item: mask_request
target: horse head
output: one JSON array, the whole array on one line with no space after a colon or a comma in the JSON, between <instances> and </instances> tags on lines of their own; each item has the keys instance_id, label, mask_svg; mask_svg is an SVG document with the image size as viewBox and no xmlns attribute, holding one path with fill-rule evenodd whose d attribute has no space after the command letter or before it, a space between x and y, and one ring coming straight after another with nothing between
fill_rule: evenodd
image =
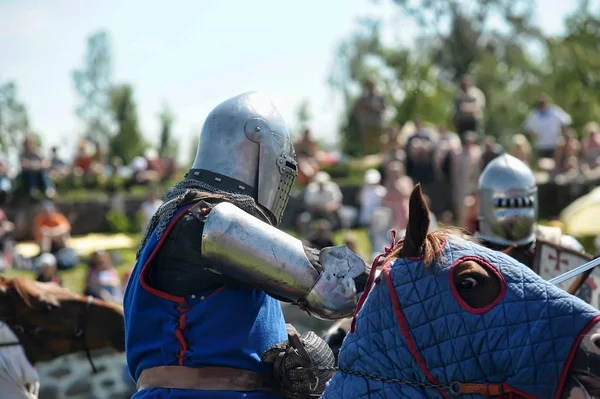
<instances>
[{"instance_id":1,"label":"horse head","mask_svg":"<svg viewBox=\"0 0 600 399\"><path fill-rule=\"evenodd\" d=\"M441 230L429 233L429 211L418 184L410 198L409 220L405 238L388 251L380 276L376 279L370 294L366 288L364 304L356 316L355 330L346 337L339 355L339 369L323 397L367 397L376 392L395 397L426 398L448 398L453 395L488 397L541 398L599 397L600 379L600 312L577 298L547 282L525 266L504 254L490 250L463 238L456 232ZM585 392L590 396L574 396Z\"/></svg>"},{"instance_id":2,"label":"horse head","mask_svg":"<svg viewBox=\"0 0 600 399\"><path fill-rule=\"evenodd\" d=\"M53 283L40 283L28 279L0 277L0 320L4 321L16 334L31 363L39 361L48 361L63 355L84 350L89 353L90 350L111 347L119 351L125 351L123 310L118 306L74 293Z\"/></svg>"}]
</instances>

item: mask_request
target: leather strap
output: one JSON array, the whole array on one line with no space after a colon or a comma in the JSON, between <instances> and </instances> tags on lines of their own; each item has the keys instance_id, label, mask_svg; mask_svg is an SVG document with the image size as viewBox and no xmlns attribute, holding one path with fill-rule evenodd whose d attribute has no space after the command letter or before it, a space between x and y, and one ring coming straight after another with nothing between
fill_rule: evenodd
<instances>
[{"instance_id":1,"label":"leather strap","mask_svg":"<svg viewBox=\"0 0 600 399\"><path fill-rule=\"evenodd\" d=\"M513 392L509 387L502 384L474 383L453 383L451 391L454 394L477 394L482 395L488 397L494 397L504 395L502 394Z\"/></svg>"},{"instance_id":2,"label":"leather strap","mask_svg":"<svg viewBox=\"0 0 600 399\"><path fill-rule=\"evenodd\" d=\"M268 385L268 380L264 375L247 370L224 367L213 367L193 368L182 366L162 366L144 370L138 378L137 385L137 390L156 388L197 390L206 391L232 391L245 392L262 390L263 391L273 391Z\"/></svg>"}]
</instances>

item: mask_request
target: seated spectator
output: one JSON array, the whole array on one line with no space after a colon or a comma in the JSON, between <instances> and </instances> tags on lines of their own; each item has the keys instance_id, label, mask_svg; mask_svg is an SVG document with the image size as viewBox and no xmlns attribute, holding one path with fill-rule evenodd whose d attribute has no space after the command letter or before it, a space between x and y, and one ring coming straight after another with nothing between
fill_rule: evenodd
<instances>
[{"instance_id":1,"label":"seated spectator","mask_svg":"<svg viewBox=\"0 0 600 399\"><path fill-rule=\"evenodd\" d=\"M88 148L88 140L80 140L76 154L73 162L74 170L75 175L80 176L87 176L92 173L92 168L94 161L93 155L90 155Z\"/></svg>"},{"instance_id":2,"label":"seated spectator","mask_svg":"<svg viewBox=\"0 0 600 399\"><path fill-rule=\"evenodd\" d=\"M128 181L125 184L125 189L130 190L133 186L140 185L146 185L160 181L162 170L160 160L157 160L154 155L156 152L151 149L146 151L146 153L144 157L139 156L134 158L130 166L132 174Z\"/></svg>"},{"instance_id":3,"label":"seated spectator","mask_svg":"<svg viewBox=\"0 0 600 399\"><path fill-rule=\"evenodd\" d=\"M584 129L584 138L582 144L583 165L585 170L592 170L598 168L600 165L600 125L595 122L589 122Z\"/></svg>"},{"instance_id":4,"label":"seated spectator","mask_svg":"<svg viewBox=\"0 0 600 399\"><path fill-rule=\"evenodd\" d=\"M486 136L484 139L483 147L483 152L481 155L481 170L485 169L486 166L494 159L503 153L503 149L501 145L498 144L493 136Z\"/></svg>"},{"instance_id":5,"label":"seated spectator","mask_svg":"<svg viewBox=\"0 0 600 399\"><path fill-rule=\"evenodd\" d=\"M381 180L381 174L375 169L370 169L365 172L364 185L359 194L360 211L359 220L359 224L362 226L368 226L371 220L371 216L374 210L382 205L386 192L385 187L380 184Z\"/></svg>"},{"instance_id":6,"label":"seated spectator","mask_svg":"<svg viewBox=\"0 0 600 399\"><path fill-rule=\"evenodd\" d=\"M49 174L51 178L55 180L67 177L70 174L69 167L60 157L58 153L58 147L55 146L51 148L50 159L50 163Z\"/></svg>"},{"instance_id":7,"label":"seated spectator","mask_svg":"<svg viewBox=\"0 0 600 399\"><path fill-rule=\"evenodd\" d=\"M142 215L143 217L144 229L148 224L155 213L158 209L163 203L162 199L160 197L157 192L151 191L147 200L142 203L141 208Z\"/></svg>"},{"instance_id":8,"label":"seated spectator","mask_svg":"<svg viewBox=\"0 0 600 399\"><path fill-rule=\"evenodd\" d=\"M86 279L86 283L84 295L90 295L96 298L108 301L119 301L121 296L121 284L119 274L117 270L112 264L110 255L104 251L96 251L92 256L89 265L89 270Z\"/></svg>"},{"instance_id":9,"label":"seated spectator","mask_svg":"<svg viewBox=\"0 0 600 399\"><path fill-rule=\"evenodd\" d=\"M70 237L71 225L65 216L57 211L53 203L49 202L44 202L41 207L41 212L33 219L34 235L35 239L39 246L41 254L48 253L55 254L66 247L67 241Z\"/></svg>"},{"instance_id":10,"label":"seated spectator","mask_svg":"<svg viewBox=\"0 0 600 399\"><path fill-rule=\"evenodd\" d=\"M5 157L0 156L0 204L5 204L10 200L13 188L12 182L9 176L9 168L8 163Z\"/></svg>"},{"instance_id":11,"label":"seated spectator","mask_svg":"<svg viewBox=\"0 0 600 399\"><path fill-rule=\"evenodd\" d=\"M57 261L55 256L48 253L46 253L37 258L37 269L38 273L36 279L37 282L47 283L51 282L62 286L62 278L58 275L56 271Z\"/></svg>"},{"instance_id":12,"label":"seated spectator","mask_svg":"<svg viewBox=\"0 0 600 399\"><path fill-rule=\"evenodd\" d=\"M477 231L479 211L478 208L478 196L474 193L470 195L468 195L464 198L463 205L464 209L461 213L461 218L458 222L458 227L462 228L466 230L472 235Z\"/></svg>"},{"instance_id":13,"label":"seated spectator","mask_svg":"<svg viewBox=\"0 0 600 399\"><path fill-rule=\"evenodd\" d=\"M52 183L47 172L50 166L50 162L43 159L38 150L36 141L31 137L27 137L23 143L23 148L20 155L21 177L23 185L30 196L34 198L38 197L39 193L43 193L49 198L53 198L56 193Z\"/></svg>"},{"instance_id":14,"label":"seated spectator","mask_svg":"<svg viewBox=\"0 0 600 399\"><path fill-rule=\"evenodd\" d=\"M511 138L511 143L510 154L528 165L531 165L532 148L529 142L525 136L521 134L516 134Z\"/></svg>"},{"instance_id":15,"label":"seated spectator","mask_svg":"<svg viewBox=\"0 0 600 399\"><path fill-rule=\"evenodd\" d=\"M13 232L15 227L13 223L9 221L4 211L0 209L0 256L2 256L2 260L0 262L3 266L2 269L8 269L13 267L14 257L16 254L15 247L16 249L16 243L13 237Z\"/></svg>"},{"instance_id":16,"label":"seated spectator","mask_svg":"<svg viewBox=\"0 0 600 399\"><path fill-rule=\"evenodd\" d=\"M561 138L555 152L555 173L560 174L567 173L568 170L572 170L573 165L567 161L573 157L577 159L580 155L581 145L577 139L575 133L572 129L568 129Z\"/></svg>"},{"instance_id":17,"label":"seated spectator","mask_svg":"<svg viewBox=\"0 0 600 399\"><path fill-rule=\"evenodd\" d=\"M157 181L161 179L164 174L165 165L163 161L159 157L158 152L152 148L148 148L144 153L144 157L147 162L147 171L156 173L156 178L151 180Z\"/></svg>"},{"instance_id":18,"label":"seated spectator","mask_svg":"<svg viewBox=\"0 0 600 399\"><path fill-rule=\"evenodd\" d=\"M414 187L414 184L411 178L407 176L403 176L398 179L384 197L384 204L392 211L393 227L399 230L405 230L408 222L409 208L409 199Z\"/></svg>"},{"instance_id":19,"label":"seated spectator","mask_svg":"<svg viewBox=\"0 0 600 399\"><path fill-rule=\"evenodd\" d=\"M109 170L108 179L107 183L105 187L108 192L113 193L117 191L120 186L122 182L122 178L121 171L122 173L123 163L120 157L112 157L110 163Z\"/></svg>"},{"instance_id":20,"label":"seated spectator","mask_svg":"<svg viewBox=\"0 0 600 399\"><path fill-rule=\"evenodd\" d=\"M317 224L317 230L314 236L310 237L307 241L310 243L310 247L320 250L324 248L329 247L335 246L332 237L331 224L326 220L320 220Z\"/></svg>"},{"instance_id":21,"label":"seated spectator","mask_svg":"<svg viewBox=\"0 0 600 399\"><path fill-rule=\"evenodd\" d=\"M311 130L307 128L303 133L302 138L294 144L298 162L299 170L298 183L305 184L312 180L316 173L320 171L320 166L316 156L317 156L318 146L317 142L313 139Z\"/></svg>"},{"instance_id":22,"label":"seated spectator","mask_svg":"<svg viewBox=\"0 0 600 399\"><path fill-rule=\"evenodd\" d=\"M333 225L337 225L341 222L338 213L342 205L342 193L339 187L336 183L332 182L330 176L325 172L318 172L315 176L313 182L309 183L305 190L304 197L304 202L308 212L311 216L312 220L323 218L329 220Z\"/></svg>"},{"instance_id":23,"label":"seated spectator","mask_svg":"<svg viewBox=\"0 0 600 399\"><path fill-rule=\"evenodd\" d=\"M165 163L165 166L163 176L161 180L161 184L167 182L176 178L177 171L178 171L176 158L174 157L169 157Z\"/></svg>"},{"instance_id":24,"label":"seated spectator","mask_svg":"<svg viewBox=\"0 0 600 399\"><path fill-rule=\"evenodd\" d=\"M404 163L398 160L396 160L389 163L385 166L385 175L384 186L387 191L391 190L394 185L399 178L405 176L405 168Z\"/></svg>"}]
</instances>

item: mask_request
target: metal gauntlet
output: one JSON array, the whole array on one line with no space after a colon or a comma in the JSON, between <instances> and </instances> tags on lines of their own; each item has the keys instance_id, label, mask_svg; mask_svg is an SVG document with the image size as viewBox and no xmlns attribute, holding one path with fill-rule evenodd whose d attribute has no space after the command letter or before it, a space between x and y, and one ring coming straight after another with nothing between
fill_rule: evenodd
<instances>
[{"instance_id":1,"label":"metal gauntlet","mask_svg":"<svg viewBox=\"0 0 600 399\"><path fill-rule=\"evenodd\" d=\"M224 202L215 206L206 217L202 239L202 256L208 260L213 260L218 267L217 272L225 274L238 280L257 287L272 295L303 304L308 311L322 319L337 319L351 315L356 305L357 295L354 279L363 274L365 267L364 261L345 246L330 247L322 250L319 259L323 270L320 274L311 264L305 252L301 241L259 220L230 203Z\"/></svg>"}]
</instances>

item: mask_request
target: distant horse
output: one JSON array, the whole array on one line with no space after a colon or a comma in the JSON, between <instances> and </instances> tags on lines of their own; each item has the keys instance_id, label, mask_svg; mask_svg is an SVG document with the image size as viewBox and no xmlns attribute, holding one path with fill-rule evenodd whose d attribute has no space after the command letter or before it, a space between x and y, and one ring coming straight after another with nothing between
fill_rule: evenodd
<instances>
[{"instance_id":1,"label":"distant horse","mask_svg":"<svg viewBox=\"0 0 600 399\"><path fill-rule=\"evenodd\" d=\"M329 383L322 398L448 398L455 395L463 397L532 398L600 398L600 312L577 298L545 281L532 271L507 255L487 249L447 231L429 232L429 211L418 185L411 195L408 227L405 238L388 249L381 274L377 279L373 268L365 290L358 303L351 329L340 350L337 372Z\"/></svg>"},{"instance_id":2,"label":"distant horse","mask_svg":"<svg viewBox=\"0 0 600 399\"><path fill-rule=\"evenodd\" d=\"M60 356L84 350L87 355L93 370L95 370L90 350L111 347L119 351L125 351L123 310L118 306L74 293L53 283L42 283L22 278L7 278L0 276L0 351L0 382L5 385L7 380L14 379L14 375L27 375L26 381L14 381L26 388L30 395L16 396L25 398L36 397L32 394L34 384L31 380L33 375L29 367L39 361L50 361ZM11 364L22 366L25 371L5 370ZM2 385L0 389L3 394L8 387ZM24 355L29 365L25 364Z\"/></svg>"}]
</instances>

